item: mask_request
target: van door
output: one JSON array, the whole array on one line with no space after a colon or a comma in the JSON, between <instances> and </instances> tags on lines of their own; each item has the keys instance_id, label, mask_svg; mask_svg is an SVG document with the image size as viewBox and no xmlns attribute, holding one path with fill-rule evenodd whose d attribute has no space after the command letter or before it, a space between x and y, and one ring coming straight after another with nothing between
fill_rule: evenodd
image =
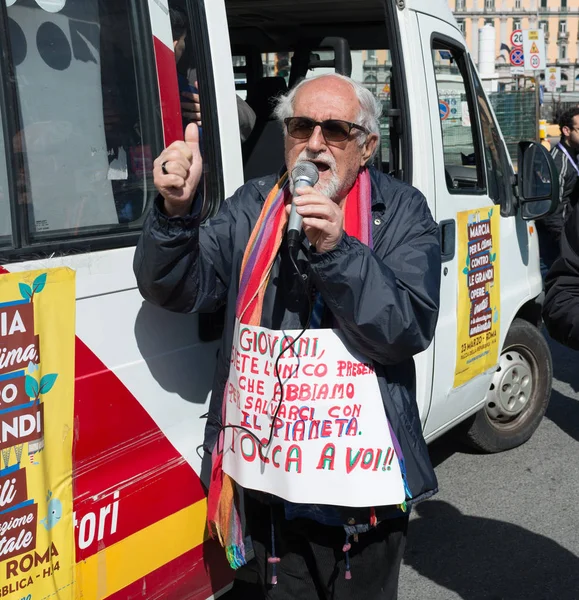
<instances>
[{"instance_id":1,"label":"van door","mask_svg":"<svg viewBox=\"0 0 579 600\"><path fill-rule=\"evenodd\" d=\"M497 361L500 318L497 303L500 280L498 241L500 226L500 207L494 203L489 193L476 99L466 49L458 31L444 21L422 14L418 15L426 82L428 92L436 193L436 217L441 227L443 262L440 315L436 334L432 402L425 430L426 437L434 437L465 413L471 412L483 402Z\"/></svg>"}]
</instances>

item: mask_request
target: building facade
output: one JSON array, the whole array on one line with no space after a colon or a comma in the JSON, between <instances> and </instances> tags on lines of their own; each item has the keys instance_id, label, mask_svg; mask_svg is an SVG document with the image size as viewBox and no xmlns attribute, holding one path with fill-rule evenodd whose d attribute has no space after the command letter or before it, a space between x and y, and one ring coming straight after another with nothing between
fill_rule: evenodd
<instances>
[{"instance_id":1,"label":"building facade","mask_svg":"<svg viewBox=\"0 0 579 600\"><path fill-rule=\"evenodd\" d=\"M496 31L496 66L499 77L499 89L511 88L512 83L509 59L509 52L511 48L510 35L513 30L539 28L544 30L548 66L561 66L561 91L579 91L579 0L447 0L464 35L474 60L478 63L478 31L485 25L492 25Z\"/></svg>"}]
</instances>

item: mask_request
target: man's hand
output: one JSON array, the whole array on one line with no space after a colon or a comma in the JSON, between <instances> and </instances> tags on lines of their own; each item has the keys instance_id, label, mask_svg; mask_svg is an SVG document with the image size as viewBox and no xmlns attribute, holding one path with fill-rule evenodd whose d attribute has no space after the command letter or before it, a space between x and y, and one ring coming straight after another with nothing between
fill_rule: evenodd
<instances>
[{"instance_id":1,"label":"man's hand","mask_svg":"<svg viewBox=\"0 0 579 600\"><path fill-rule=\"evenodd\" d=\"M182 116L186 121L193 122L200 126L202 125L201 118L201 109L200 105L199 94L190 92L182 92L181 106ZM194 86L198 88L197 81ZM188 102L183 100L183 98L187 98Z\"/></svg>"},{"instance_id":2,"label":"man's hand","mask_svg":"<svg viewBox=\"0 0 579 600\"><path fill-rule=\"evenodd\" d=\"M294 198L298 213L303 217L303 225L304 231L310 243L320 254L334 249L341 240L343 233L343 213L340 207L334 202L310 186L297 189L298 197ZM286 207L289 215L291 204Z\"/></svg>"},{"instance_id":3,"label":"man's hand","mask_svg":"<svg viewBox=\"0 0 579 600\"><path fill-rule=\"evenodd\" d=\"M169 147L164 150L154 162L154 183L164 200L164 208L167 216L183 216L190 213L191 205L201 177L203 162L199 148L199 135L197 125L189 124L185 132L185 140L173 142ZM163 165L164 163L167 174L163 173Z\"/></svg>"}]
</instances>

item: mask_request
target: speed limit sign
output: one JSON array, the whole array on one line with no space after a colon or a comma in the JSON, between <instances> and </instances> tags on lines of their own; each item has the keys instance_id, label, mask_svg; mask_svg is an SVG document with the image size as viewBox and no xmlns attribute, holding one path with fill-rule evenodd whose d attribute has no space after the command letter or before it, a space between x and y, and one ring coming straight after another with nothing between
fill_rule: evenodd
<instances>
[{"instance_id":1,"label":"speed limit sign","mask_svg":"<svg viewBox=\"0 0 579 600\"><path fill-rule=\"evenodd\" d=\"M522 47L523 45L523 33L521 29L518 29L513 31L510 38L511 44L512 46L517 47Z\"/></svg>"}]
</instances>

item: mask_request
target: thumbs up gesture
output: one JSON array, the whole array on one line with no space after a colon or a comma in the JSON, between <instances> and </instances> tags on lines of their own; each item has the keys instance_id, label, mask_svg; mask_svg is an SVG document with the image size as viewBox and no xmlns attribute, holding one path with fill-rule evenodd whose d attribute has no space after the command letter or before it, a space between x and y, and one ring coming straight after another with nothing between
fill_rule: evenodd
<instances>
[{"instance_id":1,"label":"thumbs up gesture","mask_svg":"<svg viewBox=\"0 0 579 600\"><path fill-rule=\"evenodd\" d=\"M196 124L192 123L186 128L184 141L175 141L162 152L154 162L154 184L164 199L164 208L167 216L182 216L189 214L194 196L201 177L203 162L199 147L199 132Z\"/></svg>"}]
</instances>

